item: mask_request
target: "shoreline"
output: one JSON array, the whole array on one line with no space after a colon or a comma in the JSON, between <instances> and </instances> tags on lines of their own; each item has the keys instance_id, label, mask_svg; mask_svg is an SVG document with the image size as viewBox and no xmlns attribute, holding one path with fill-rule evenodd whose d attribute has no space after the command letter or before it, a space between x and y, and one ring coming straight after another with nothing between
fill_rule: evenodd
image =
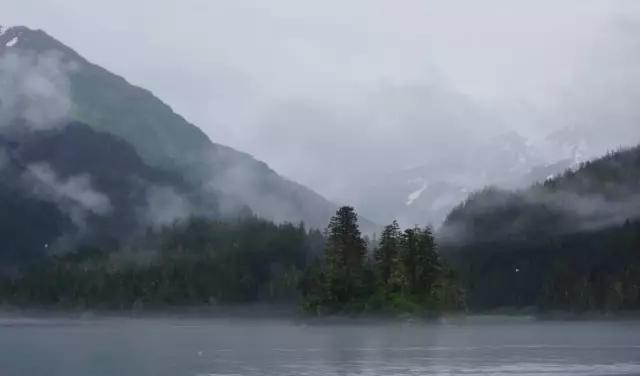
<instances>
[{"instance_id":1,"label":"shoreline","mask_svg":"<svg viewBox=\"0 0 640 376\"><path fill-rule=\"evenodd\" d=\"M31 318L35 319L47 317L68 319L115 318L134 319L138 318L161 319L226 319L249 320L285 320L308 325L363 325L376 323L435 324L451 325L505 323L560 321L570 322L579 321L633 321L640 320L640 311L608 312L599 312L539 311L534 312L530 309L501 309L482 311L452 312L416 314L404 313L382 313L338 314L320 316L307 314L299 310L296 305L247 304L237 305L157 308L149 309L102 309L80 308L0 306L0 318Z\"/></svg>"}]
</instances>

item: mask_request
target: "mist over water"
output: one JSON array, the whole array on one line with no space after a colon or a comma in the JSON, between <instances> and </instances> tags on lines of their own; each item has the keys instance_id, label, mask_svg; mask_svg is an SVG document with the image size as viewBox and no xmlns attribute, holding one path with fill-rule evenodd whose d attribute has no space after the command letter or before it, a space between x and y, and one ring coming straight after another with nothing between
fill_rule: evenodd
<instances>
[{"instance_id":1,"label":"mist over water","mask_svg":"<svg viewBox=\"0 0 640 376\"><path fill-rule=\"evenodd\" d=\"M522 319L467 319L428 324L406 323L378 323L331 325L315 325L278 319L186 318L89 318L80 320L53 318L0 318L0 373L7 376L22 375L189 375L193 376L216 375L535 375L630 375L640 373L640 322L627 321L573 322L541 322ZM32 361L36 353L38 362Z\"/></svg>"}]
</instances>

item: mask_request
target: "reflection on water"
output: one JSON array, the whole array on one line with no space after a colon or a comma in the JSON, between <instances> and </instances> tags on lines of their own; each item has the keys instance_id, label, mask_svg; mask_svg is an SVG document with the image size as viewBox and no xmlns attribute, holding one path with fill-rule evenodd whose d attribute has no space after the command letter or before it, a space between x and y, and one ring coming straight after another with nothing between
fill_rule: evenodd
<instances>
[{"instance_id":1,"label":"reflection on water","mask_svg":"<svg viewBox=\"0 0 640 376\"><path fill-rule=\"evenodd\" d=\"M282 320L141 318L48 319L0 318L0 376L25 375L189 375L454 375L623 375L640 374L640 322L537 322L533 321L515 322L504 321L486 322L463 321L455 324L407 324L397 323L350 325L308 325Z\"/></svg>"}]
</instances>

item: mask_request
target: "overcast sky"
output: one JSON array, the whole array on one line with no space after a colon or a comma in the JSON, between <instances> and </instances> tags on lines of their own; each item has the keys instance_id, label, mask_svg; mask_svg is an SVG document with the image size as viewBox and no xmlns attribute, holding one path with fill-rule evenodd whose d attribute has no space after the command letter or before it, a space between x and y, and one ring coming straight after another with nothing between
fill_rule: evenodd
<instances>
[{"instance_id":1,"label":"overcast sky","mask_svg":"<svg viewBox=\"0 0 640 376\"><path fill-rule=\"evenodd\" d=\"M263 160L284 175L305 184L335 200L343 200L355 180L366 179L378 173L413 166L441 156L461 153L490 137L513 129L536 142L553 130L569 126L585 128L600 142L593 150L640 142L640 1L538 0L525 1L325 0L321 1L279 0L147 0L88 1L84 0L2 0L0 24L40 27L94 62L150 90L218 142L246 151Z\"/></svg>"}]
</instances>

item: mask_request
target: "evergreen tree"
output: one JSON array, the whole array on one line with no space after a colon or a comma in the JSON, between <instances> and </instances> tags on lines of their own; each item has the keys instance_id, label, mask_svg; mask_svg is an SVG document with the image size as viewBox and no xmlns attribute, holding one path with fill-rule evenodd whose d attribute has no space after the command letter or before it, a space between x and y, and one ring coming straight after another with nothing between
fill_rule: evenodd
<instances>
[{"instance_id":1,"label":"evergreen tree","mask_svg":"<svg viewBox=\"0 0 640 376\"><path fill-rule=\"evenodd\" d=\"M442 268L442 264L438 253L437 253L435 240L432 231L430 227L427 227L422 230L417 229L418 233L418 249L417 278L418 283L416 287L416 293L420 294L432 291L435 284L441 276Z\"/></svg>"},{"instance_id":2,"label":"evergreen tree","mask_svg":"<svg viewBox=\"0 0 640 376\"><path fill-rule=\"evenodd\" d=\"M412 229L406 229L401 235L399 243L400 247L398 255L398 259L397 268L394 274L394 282L397 284L402 295L408 296L413 294L414 288L417 282L416 273L416 264L418 260L418 243L417 239L416 228Z\"/></svg>"},{"instance_id":3,"label":"evergreen tree","mask_svg":"<svg viewBox=\"0 0 640 376\"><path fill-rule=\"evenodd\" d=\"M393 292L392 280L392 276L398 256L400 237L400 229L398 223L394 220L390 225L386 226L381 234L379 244L374 253L374 265L375 275L379 285L385 293Z\"/></svg>"},{"instance_id":4,"label":"evergreen tree","mask_svg":"<svg viewBox=\"0 0 640 376\"><path fill-rule=\"evenodd\" d=\"M361 236L357 220L357 215L352 207L344 206L339 209L331 219L327 229L326 251L325 255L326 269L327 298L331 305L342 306L360 295L363 288L363 275L366 258L366 243Z\"/></svg>"},{"instance_id":5,"label":"evergreen tree","mask_svg":"<svg viewBox=\"0 0 640 376\"><path fill-rule=\"evenodd\" d=\"M403 295L409 295L422 297L426 297L431 293L435 283L440 278L441 263L437 253L435 243L431 229L427 227L423 230L417 227L410 229L406 229L400 237L400 248L398 254L398 265L395 278Z\"/></svg>"}]
</instances>

